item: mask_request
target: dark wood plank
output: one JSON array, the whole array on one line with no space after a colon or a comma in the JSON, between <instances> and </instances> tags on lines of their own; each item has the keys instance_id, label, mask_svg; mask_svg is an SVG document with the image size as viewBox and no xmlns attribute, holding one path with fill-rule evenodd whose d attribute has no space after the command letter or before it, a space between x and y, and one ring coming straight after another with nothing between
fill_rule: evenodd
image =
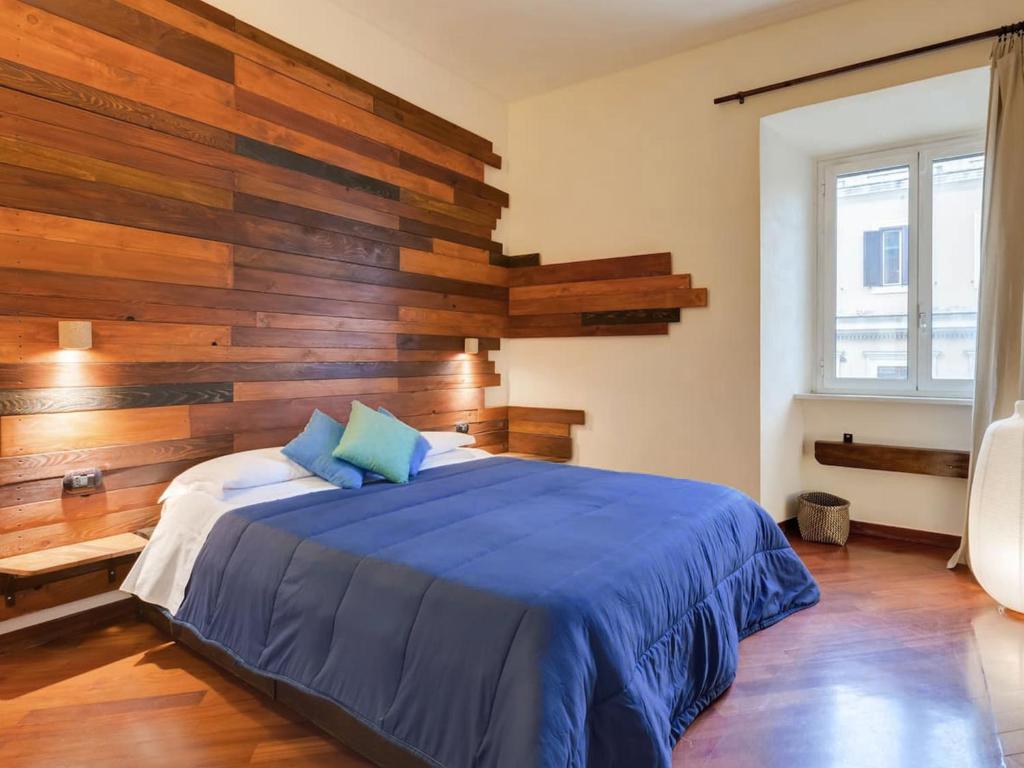
<instances>
[{"instance_id":1,"label":"dark wood plank","mask_svg":"<svg viewBox=\"0 0 1024 768\"><path fill-rule=\"evenodd\" d=\"M554 284L568 282L630 278L649 276L662 276L672 274L671 253L654 253L631 256L589 260L520 268L512 271L509 276L509 285L513 287Z\"/></svg>"},{"instance_id":2,"label":"dark wood plank","mask_svg":"<svg viewBox=\"0 0 1024 768\"><path fill-rule=\"evenodd\" d=\"M116 468L103 473L101 492L156 484L170 481L192 466L211 457L203 456L177 461L122 468ZM61 499L64 494L63 477L53 477L12 484L0 485L0 508Z\"/></svg>"},{"instance_id":3,"label":"dark wood plank","mask_svg":"<svg viewBox=\"0 0 1024 768\"><path fill-rule=\"evenodd\" d=\"M22 0L28 4L154 53L213 77L229 82L234 80L234 56L226 50L112 0L89 0L88 4L75 0Z\"/></svg>"},{"instance_id":4,"label":"dark wood plank","mask_svg":"<svg viewBox=\"0 0 1024 768\"><path fill-rule=\"evenodd\" d=\"M232 452L231 436L223 435L213 436L121 446L81 449L50 453L0 458L0 485L20 483L49 478L59 478L72 469L86 467L96 467L104 471L154 464L171 463L179 461L204 459Z\"/></svg>"},{"instance_id":5,"label":"dark wood plank","mask_svg":"<svg viewBox=\"0 0 1024 768\"><path fill-rule=\"evenodd\" d=\"M236 152L242 156L326 180L348 188L358 190L392 200L398 200L400 196L399 187L289 150L239 135L236 144Z\"/></svg>"},{"instance_id":6,"label":"dark wood plank","mask_svg":"<svg viewBox=\"0 0 1024 768\"><path fill-rule=\"evenodd\" d=\"M243 328L232 329L232 346L269 347L329 348L362 348L375 349L396 348L396 335L392 333L375 333L263 328Z\"/></svg>"},{"instance_id":7,"label":"dark wood plank","mask_svg":"<svg viewBox=\"0 0 1024 768\"><path fill-rule=\"evenodd\" d=\"M522 289L510 288L509 312L513 315L552 314L571 312L601 312L634 309L650 309L668 307L690 308L708 306L708 291L704 288L648 289L625 290L620 293L613 293L560 296L548 298L522 298L515 293Z\"/></svg>"},{"instance_id":8,"label":"dark wood plank","mask_svg":"<svg viewBox=\"0 0 1024 768\"><path fill-rule=\"evenodd\" d=\"M236 266L264 270L330 278L355 282L477 297L502 302L507 301L508 291L504 288L480 283L355 264L334 259L324 259L239 246L234 250L234 262Z\"/></svg>"},{"instance_id":9,"label":"dark wood plank","mask_svg":"<svg viewBox=\"0 0 1024 768\"><path fill-rule=\"evenodd\" d=\"M93 300L85 302L75 298L46 297L0 293L0 315L17 316L40 316L69 319L109 320L155 322L175 322L231 326L256 325L256 312L206 307L196 307L153 304L130 304L126 302Z\"/></svg>"},{"instance_id":10,"label":"dark wood plank","mask_svg":"<svg viewBox=\"0 0 1024 768\"><path fill-rule=\"evenodd\" d=\"M576 316L576 323L562 326L556 325L517 327L510 327L507 338L543 338L584 336L597 337L622 336L665 335L669 334L669 324L665 323L643 324L629 324L595 325L584 326L579 323L579 316Z\"/></svg>"},{"instance_id":11,"label":"dark wood plank","mask_svg":"<svg viewBox=\"0 0 1024 768\"><path fill-rule=\"evenodd\" d=\"M402 231L419 235L425 238L436 238L465 245L494 253L501 253L503 245L486 237L478 237L461 231L438 226L414 219L402 218L400 225Z\"/></svg>"},{"instance_id":12,"label":"dark wood plank","mask_svg":"<svg viewBox=\"0 0 1024 768\"><path fill-rule=\"evenodd\" d=\"M398 334L396 346L400 349L443 350L457 353L465 351L465 336L411 334ZM482 352L500 349L500 339L494 338L478 337L479 348Z\"/></svg>"},{"instance_id":13,"label":"dark wood plank","mask_svg":"<svg viewBox=\"0 0 1024 768\"><path fill-rule=\"evenodd\" d=\"M971 454L966 451L930 449L887 445L836 442L832 441L815 441L815 458L819 463L828 465L959 478L967 478Z\"/></svg>"},{"instance_id":14,"label":"dark wood plank","mask_svg":"<svg viewBox=\"0 0 1024 768\"><path fill-rule=\"evenodd\" d=\"M397 258L390 248L363 239L224 210L60 175L0 164L0 204L41 212L154 230L218 241L312 255L342 257L347 260L379 266L397 267Z\"/></svg>"},{"instance_id":15,"label":"dark wood plank","mask_svg":"<svg viewBox=\"0 0 1024 768\"><path fill-rule=\"evenodd\" d=\"M234 151L234 136L229 132L122 97L112 94L0 58L0 85L19 91L52 100L91 112L120 120L201 144L228 151Z\"/></svg>"},{"instance_id":16,"label":"dark wood plank","mask_svg":"<svg viewBox=\"0 0 1024 768\"><path fill-rule=\"evenodd\" d=\"M235 286L240 289L265 293L283 294L343 301L387 304L434 309L504 315L508 305L502 301L461 295L439 294L434 292L369 284L278 272L273 272L243 268L235 268Z\"/></svg>"},{"instance_id":17,"label":"dark wood plank","mask_svg":"<svg viewBox=\"0 0 1024 768\"><path fill-rule=\"evenodd\" d=\"M152 386L124 387L79 387L36 389L16 389L0 390L0 415L19 415L39 413L62 413L79 411L227 402L232 400L233 385L230 381L204 384L167 384Z\"/></svg>"},{"instance_id":18,"label":"dark wood plank","mask_svg":"<svg viewBox=\"0 0 1024 768\"><path fill-rule=\"evenodd\" d=\"M334 300L328 298L281 294L266 294L250 291L171 285L134 280L98 278L61 274L46 274L28 271L0 269L0 291L26 296L61 297L94 300L136 301L154 305L180 306L230 310L273 312L386 320L398 320L398 308L392 305Z\"/></svg>"},{"instance_id":19,"label":"dark wood plank","mask_svg":"<svg viewBox=\"0 0 1024 768\"><path fill-rule=\"evenodd\" d=\"M620 325L666 323L672 323L679 322L681 318L681 310L677 308L670 308L666 309L628 310L605 312L581 312L581 321L583 326L604 325Z\"/></svg>"},{"instance_id":20,"label":"dark wood plank","mask_svg":"<svg viewBox=\"0 0 1024 768\"><path fill-rule=\"evenodd\" d=\"M514 255L505 255L498 253L490 253L490 263L496 266L500 266L508 268L519 268L540 266L542 256L538 253ZM510 284L514 281L510 280Z\"/></svg>"},{"instance_id":21,"label":"dark wood plank","mask_svg":"<svg viewBox=\"0 0 1024 768\"><path fill-rule=\"evenodd\" d=\"M489 361L452 360L448 361L404 361L281 363L38 363L30 365L0 363L0 388L36 388L57 381L73 380L83 386L120 386L153 385L173 382L268 381L343 378L373 378L462 374L470 372L494 373L494 363Z\"/></svg>"},{"instance_id":22,"label":"dark wood plank","mask_svg":"<svg viewBox=\"0 0 1024 768\"><path fill-rule=\"evenodd\" d=\"M293 223L298 225L337 232L362 239L391 245L393 248L402 247L428 249L432 246L430 238L362 222L331 214L250 195L238 193L234 197L234 210L260 217Z\"/></svg>"}]
</instances>

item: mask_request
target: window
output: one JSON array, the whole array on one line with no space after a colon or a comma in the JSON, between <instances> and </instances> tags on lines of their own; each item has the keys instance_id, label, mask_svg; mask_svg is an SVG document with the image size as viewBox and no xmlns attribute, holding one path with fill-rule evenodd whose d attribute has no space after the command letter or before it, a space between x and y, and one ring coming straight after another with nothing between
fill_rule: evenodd
<instances>
[{"instance_id":1,"label":"window","mask_svg":"<svg viewBox=\"0 0 1024 768\"><path fill-rule=\"evenodd\" d=\"M908 226L890 227L864 232L863 273L865 287L873 287L906 286L908 275Z\"/></svg>"},{"instance_id":2,"label":"window","mask_svg":"<svg viewBox=\"0 0 1024 768\"><path fill-rule=\"evenodd\" d=\"M819 163L822 202L819 214L820 339L817 384L821 391L946 396L968 396L973 386L984 157L980 138L935 143Z\"/></svg>"}]
</instances>

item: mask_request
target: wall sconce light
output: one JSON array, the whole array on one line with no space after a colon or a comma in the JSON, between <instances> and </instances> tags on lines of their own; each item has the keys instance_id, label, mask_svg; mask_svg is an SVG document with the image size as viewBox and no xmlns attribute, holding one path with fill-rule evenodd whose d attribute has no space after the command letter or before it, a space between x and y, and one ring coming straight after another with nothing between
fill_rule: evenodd
<instances>
[{"instance_id":1,"label":"wall sconce light","mask_svg":"<svg viewBox=\"0 0 1024 768\"><path fill-rule=\"evenodd\" d=\"M479 350L479 338L465 338L464 348L465 354L478 354Z\"/></svg>"},{"instance_id":2,"label":"wall sconce light","mask_svg":"<svg viewBox=\"0 0 1024 768\"><path fill-rule=\"evenodd\" d=\"M92 323L88 321L59 321L58 325L59 347L64 350L89 350L92 346Z\"/></svg>"}]
</instances>

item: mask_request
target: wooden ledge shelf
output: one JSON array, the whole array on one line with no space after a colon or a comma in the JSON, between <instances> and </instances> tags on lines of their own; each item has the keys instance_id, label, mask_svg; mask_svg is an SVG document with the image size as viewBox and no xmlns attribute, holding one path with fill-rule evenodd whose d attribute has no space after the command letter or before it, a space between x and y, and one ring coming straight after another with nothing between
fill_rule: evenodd
<instances>
[{"instance_id":1,"label":"wooden ledge shelf","mask_svg":"<svg viewBox=\"0 0 1024 768\"><path fill-rule=\"evenodd\" d=\"M135 533L125 533L103 538L22 554L0 559L0 578L6 606L15 606L17 592L38 588L49 583L106 568L110 582L116 580L116 567L136 558L148 541Z\"/></svg>"},{"instance_id":2,"label":"wooden ledge shelf","mask_svg":"<svg viewBox=\"0 0 1024 768\"><path fill-rule=\"evenodd\" d=\"M933 449L875 444L847 443L836 441L815 441L815 460L824 465L897 472L966 479L968 475L970 453L965 451Z\"/></svg>"},{"instance_id":3,"label":"wooden ledge shelf","mask_svg":"<svg viewBox=\"0 0 1024 768\"><path fill-rule=\"evenodd\" d=\"M505 452L495 455L506 457L528 460L541 461L552 463L565 463L569 460L567 458L515 452Z\"/></svg>"}]
</instances>

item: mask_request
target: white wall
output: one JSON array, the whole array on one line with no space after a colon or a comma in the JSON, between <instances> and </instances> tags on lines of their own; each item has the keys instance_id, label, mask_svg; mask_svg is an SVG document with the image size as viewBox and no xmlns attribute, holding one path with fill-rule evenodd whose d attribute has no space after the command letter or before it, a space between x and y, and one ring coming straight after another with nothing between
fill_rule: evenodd
<instances>
[{"instance_id":1,"label":"white wall","mask_svg":"<svg viewBox=\"0 0 1024 768\"><path fill-rule=\"evenodd\" d=\"M671 249L676 271L691 272L696 285L710 288L710 307L685 311L669 337L513 341L507 344L511 400L522 405L563 405L587 409L588 426L577 433L577 461L589 464L650 471L727 482L757 497L761 490L760 366L761 342L760 272L759 121L766 115L843 96L986 65L990 44L978 43L822 81L749 100L746 104L712 105L715 96L1008 23L1019 18L1019 0L964 3L957 0L863 0L513 104L509 113L509 166L512 209L505 239L511 252L541 251L547 263Z\"/></svg>"},{"instance_id":2,"label":"white wall","mask_svg":"<svg viewBox=\"0 0 1024 768\"><path fill-rule=\"evenodd\" d=\"M931 78L900 86L842 98L767 116L761 122L762 298L762 465L762 503L777 517L794 514L793 497L801 490L827 490L850 499L853 519L923 530L960 534L967 486L964 480L831 467L818 464L813 457L814 440L838 440L845 431L853 433L857 441L953 449L970 448L970 406L927 402L865 402L841 398L793 400L793 396L811 390L818 318L814 286L807 285L806 274L816 283L816 159L903 145L938 136L960 134L983 129L987 116L988 73L983 69ZM811 350L803 381L776 358L788 350L798 355ZM913 120L897 121L886 120L897 104L913 105ZM800 220L793 206L804 211L808 219ZM776 276L786 271L793 279Z\"/></svg>"},{"instance_id":3,"label":"white wall","mask_svg":"<svg viewBox=\"0 0 1024 768\"><path fill-rule=\"evenodd\" d=\"M966 505L966 480L836 467L819 465L812 456L814 440L839 440L844 432L853 432L856 442L894 444L963 450L970 450L971 408L965 405L914 404L823 400L801 400L800 404L805 423L805 443L802 461L802 485L809 490L826 490L850 500L852 519L914 529L957 535L961 534Z\"/></svg>"},{"instance_id":4,"label":"white wall","mask_svg":"<svg viewBox=\"0 0 1024 768\"><path fill-rule=\"evenodd\" d=\"M762 121L760 147L761 242L760 445L760 502L778 521L796 514L796 497L803 488L802 459L805 426L803 410L794 395L811 389L814 353L815 215L816 168L810 153L788 142L782 134Z\"/></svg>"}]
</instances>

